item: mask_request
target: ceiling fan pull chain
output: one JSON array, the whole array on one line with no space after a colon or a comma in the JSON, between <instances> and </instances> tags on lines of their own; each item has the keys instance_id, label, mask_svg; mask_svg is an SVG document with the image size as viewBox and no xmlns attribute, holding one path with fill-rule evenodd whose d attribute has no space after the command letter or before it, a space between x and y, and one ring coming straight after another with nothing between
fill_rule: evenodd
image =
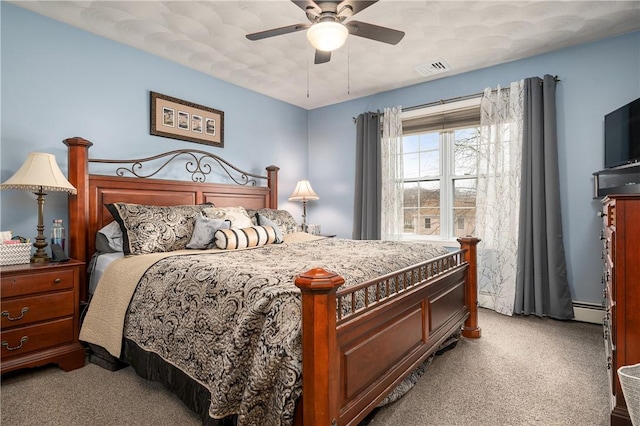
<instances>
[{"instance_id":1,"label":"ceiling fan pull chain","mask_svg":"<svg viewBox=\"0 0 640 426\"><path fill-rule=\"evenodd\" d=\"M347 94L350 95L350 42L351 41L347 40L347 79L348 77L347 86L348 84L347 90L348 88Z\"/></svg>"},{"instance_id":2,"label":"ceiling fan pull chain","mask_svg":"<svg viewBox=\"0 0 640 426\"><path fill-rule=\"evenodd\" d=\"M309 54L308 52L307 54L306 60L307 82L307 98L309 98ZM309 48L307 48L308 51L309 52Z\"/></svg>"}]
</instances>

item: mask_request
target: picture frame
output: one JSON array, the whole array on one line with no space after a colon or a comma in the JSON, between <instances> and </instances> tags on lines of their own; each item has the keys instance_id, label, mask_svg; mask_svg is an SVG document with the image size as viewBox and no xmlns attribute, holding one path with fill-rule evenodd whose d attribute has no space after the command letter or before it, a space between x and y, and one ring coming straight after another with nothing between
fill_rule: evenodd
<instances>
[{"instance_id":1,"label":"picture frame","mask_svg":"<svg viewBox=\"0 0 640 426\"><path fill-rule=\"evenodd\" d=\"M150 134L158 136L215 146L220 148L224 147L224 112L216 109L189 102L151 91L150 95L151 107Z\"/></svg>"}]
</instances>

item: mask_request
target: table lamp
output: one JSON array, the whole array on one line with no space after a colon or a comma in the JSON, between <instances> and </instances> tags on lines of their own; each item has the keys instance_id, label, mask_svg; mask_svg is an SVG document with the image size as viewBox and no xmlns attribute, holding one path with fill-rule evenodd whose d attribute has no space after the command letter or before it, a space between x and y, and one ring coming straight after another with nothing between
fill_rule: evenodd
<instances>
[{"instance_id":1,"label":"table lamp","mask_svg":"<svg viewBox=\"0 0 640 426\"><path fill-rule=\"evenodd\" d=\"M48 262L50 259L44 250L48 244L44 235L44 197L48 191L54 191L56 192L65 191L72 194L76 194L76 188L71 185L62 173L57 164L54 155L46 153L32 152L14 175L6 181L0 185L0 189L14 189L28 191L32 192L37 195L38 209L38 223L37 228L38 234L33 245L37 249L30 262Z\"/></svg>"},{"instance_id":2,"label":"table lamp","mask_svg":"<svg viewBox=\"0 0 640 426\"><path fill-rule=\"evenodd\" d=\"M306 204L308 200L318 200L319 198L312 188L308 180L302 180L298 181L295 189L289 198L289 201L302 201L303 205L303 214L302 231L307 232L308 227L306 219Z\"/></svg>"}]
</instances>

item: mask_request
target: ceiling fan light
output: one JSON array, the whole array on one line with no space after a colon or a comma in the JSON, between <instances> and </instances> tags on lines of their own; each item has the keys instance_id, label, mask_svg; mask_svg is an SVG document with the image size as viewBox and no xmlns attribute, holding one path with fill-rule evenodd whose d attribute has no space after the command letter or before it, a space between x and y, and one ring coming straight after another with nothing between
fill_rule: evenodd
<instances>
[{"instance_id":1,"label":"ceiling fan light","mask_svg":"<svg viewBox=\"0 0 640 426\"><path fill-rule=\"evenodd\" d=\"M339 48L345 43L349 33L347 28L339 22L320 22L310 27L307 32L307 37L312 46L317 50L330 52Z\"/></svg>"}]
</instances>

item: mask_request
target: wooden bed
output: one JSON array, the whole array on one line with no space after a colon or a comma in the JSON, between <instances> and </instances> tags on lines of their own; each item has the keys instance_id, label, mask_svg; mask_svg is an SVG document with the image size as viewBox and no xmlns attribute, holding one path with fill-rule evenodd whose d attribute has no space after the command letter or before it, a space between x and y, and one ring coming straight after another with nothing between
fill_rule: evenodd
<instances>
[{"instance_id":1,"label":"wooden bed","mask_svg":"<svg viewBox=\"0 0 640 426\"><path fill-rule=\"evenodd\" d=\"M331 271L315 269L300 273L294 281L302 293L303 395L296 411L295 424L314 425L339 425L358 424L408 375L439 347L442 342L462 327L462 336L477 339L481 333L477 323L476 254L477 237L459 238L461 249L446 255L347 289L339 289L344 279ZM149 158L165 164L180 157L187 158L186 168L193 181L175 181L139 176L147 159L133 160L95 160L89 158L90 141L76 137L63 141L68 147L69 180L78 190L78 195L69 197L69 249L71 257L88 263L95 251L94 239L97 231L113 220L104 204L116 202L161 205L198 204L210 202L220 207L241 206L252 209L267 208L278 209L278 167L269 166L265 176L254 175L238 169L216 156L199 150L182 150ZM375 302L361 309L344 312L355 292L367 286ZM235 174L237 184L204 183L211 170L211 164L219 165L230 178ZM113 177L89 173L89 163L129 164L129 168L121 166ZM400 281L410 283L406 288L391 295L380 293L379 288L392 288ZM87 301L87 277L85 272L81 284L81 300Z\"/></svg>"}]
</instances>

